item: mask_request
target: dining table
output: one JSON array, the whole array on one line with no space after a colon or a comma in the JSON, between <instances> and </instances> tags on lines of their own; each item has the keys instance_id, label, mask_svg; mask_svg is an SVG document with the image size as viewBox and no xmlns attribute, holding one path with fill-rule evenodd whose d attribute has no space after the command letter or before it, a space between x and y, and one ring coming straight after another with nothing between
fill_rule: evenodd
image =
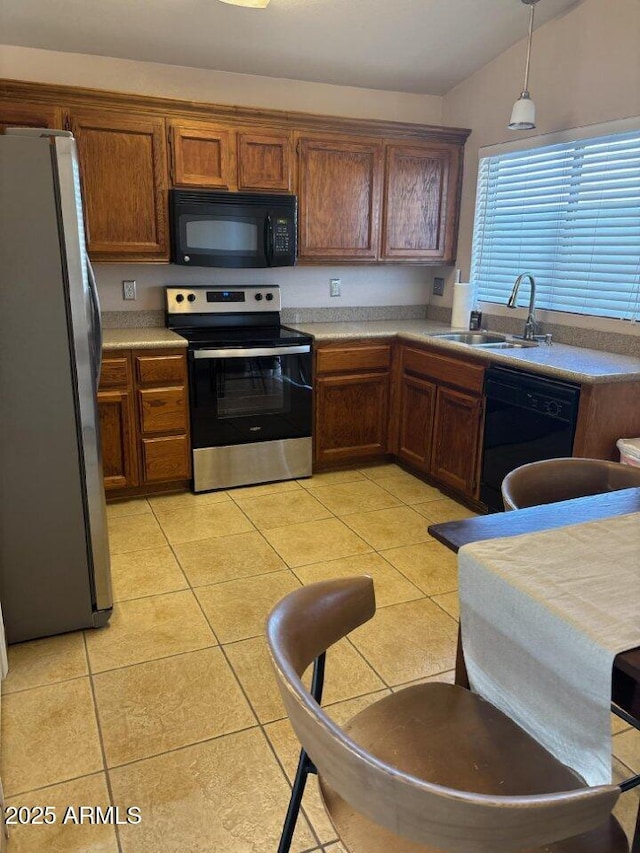
<instances>
[{"instance_id":1,"label":"dining table","mask_svg":"<svg viewBox=\"0 0 640 853\"><path fill-rule=\"evenodd\" d=\"M456 553L465 545L479 541L524 535L629 514L640 513L640 487L636 487L501 513L497 513L430 525L427 530L431 536ZM617 654L614 660L612 675L612 702L624 715L628 715L633 725L640 725L640 647L634 647ZM458 684L469 687L460 632L459 633L455 679Z\"/></svg>"},{"instance_id":2,"label":"dining table","mask_svg":"<svg viewBox=\"0 0 640 853\"><path fill-rule=\"evenodd\" d=\"M610 751L608 712L610 696L612 710L636 728L640 728L640 580L640 488L630 488L517 510L429 525L428 533L458 555L461 611L454 682L477 691L509 713L548 748L585 777L610 772ZM592 666L592 657L602 656L600 640L613 638L603 664ZM594 674L601 679L600 708L593 712ZM640 853L640 809L631 850ZM584 628L587 644L577 654L573 644ZM576 716L579 737L571 743L573 718L568 725L566 716ZM543 647L555 638L555 656ZM537 691L539 686L548 691L541 702ZM563 692L575 691L568 706ZM591 721L596 721L596 736L588 729ZM562 756L550 744L554 745L568 751ZM568 636L570 649L561 644ZM525 672L517 671L522 662Z\"/></svg>"}]
</instances>

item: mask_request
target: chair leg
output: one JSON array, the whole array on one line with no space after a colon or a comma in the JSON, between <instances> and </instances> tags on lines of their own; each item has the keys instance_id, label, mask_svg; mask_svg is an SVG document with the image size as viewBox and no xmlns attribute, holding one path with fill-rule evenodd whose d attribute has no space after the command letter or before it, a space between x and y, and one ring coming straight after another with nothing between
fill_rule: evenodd
<instances>
[{"instance_id":1,"label":"chair leg","mask_svg":"<svg viewBox=\"0 0 640 853\"><path fill-rule=\"evenodd\" d=\"M640 853L640 804L639 804L634 835L633 838L630 853Z\"/></svg>"},{"instance_id":2,"label":"chair leg","mask_svg":"<svg viewBox=\"0 0 640 853\"><path fill-rule=\"evenodd\" d=\"M293 786L290 800L277 853L289 853L290 848L298 817L302 799L306 784L307 778L310 772L315 772L315 767L304 750L300 752L299 762Z\"/></svg>"},{"instance_id":3,"label":"chair leg","mask_svg":"<svg viewBox=\"0 0 640 853\"><path fill-rule=\"evenodd\" d=\"M317 773L316 768L304 749L302 749L300 755L289 804L278 848L277 853L289 853L290 848L299 813L308 775ZM314 662L312 678L311 693L315 700L320 704L323 690L326 653L322 653Z\"/></svg>"}]
</instances>

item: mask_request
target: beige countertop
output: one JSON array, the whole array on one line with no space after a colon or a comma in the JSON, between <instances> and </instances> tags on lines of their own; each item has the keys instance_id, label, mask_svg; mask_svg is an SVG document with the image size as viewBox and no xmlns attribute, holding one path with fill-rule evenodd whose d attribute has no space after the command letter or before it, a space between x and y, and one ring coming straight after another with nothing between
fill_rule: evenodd
<instances>
[{"instance_id":1,"label":"beige countertop","mask_svg":"<svg viewBox=\"0 0 640 853\"><path fill-rule=\"evenodd\" d=\"M183 337L166 328L137 328L109 328L103 330L103 349L157 348L187 347L187 340Z\"/></svg>"},{"instance_id":2,"label":"beige countertop","mask_svg":"<svg viewBox=\"0 0 640 853\"><path fill-rule=\"evenodd\" d=\"M487 363L526 370L561 380L583 383L597 383L640 380L640 358L556 343L529 348L502 350L485 350L454 342L432 338L432 335L453 330L445 324L424 320L404 320L287 324L293 328L312 335L317 342L333 340L350 340L398 336L401 340L433 344L445 351L474 358Z\"/></svg>"},{"instance_id":3,"label":"beige countertop","mask_svg":"<svg viewBox=\"0 0 640 853\"><path fill-rule=\"evenodd\" d=\"M431 320L409 319L347 322L289 323L290 327L313 336L316 341L371 339L396 336L405 341L432 344L443 350L488 363L526 370L562 380L583 383L596 383L640 380L640 358L556 343L549 346L504 350L485 350L454 342L433 338L435 334L451 331L450 327ZM160 327L104 329L104 349L187 347L186 339L170 330Z\"/></svg>"}]
</instances>

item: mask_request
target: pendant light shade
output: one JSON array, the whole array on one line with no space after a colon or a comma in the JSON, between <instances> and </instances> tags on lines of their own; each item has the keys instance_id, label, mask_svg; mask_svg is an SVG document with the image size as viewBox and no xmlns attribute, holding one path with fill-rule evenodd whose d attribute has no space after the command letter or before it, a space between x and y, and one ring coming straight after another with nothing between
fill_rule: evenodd
<instances>
[{"instance_id":1,"label":"pendant light shade","mask_svg":"<svg viewBox=\"0 0 640 853\"><path fill-rule=\"evenodd\" d=\"M521 0L522 3L530 6L530 13L528 39L523 88L519 98L514 104L510 121L508 126L510 130L527 130L536 128L535 119L535 105L529 94L528 87L534 16L535 5L539 0Z\"/></svg>"},{"instance_id":2,"label":"pendant light shade","mask_svg":"<svg viewBox=\"0 0 640 853\"><path fill-rule=\"evenodd\" d=\"M254 8L266 8L271 0L222 0L220 1L232 5Z\"/></svg>"},{"instance_id":3,"label":"pendant light shade","mask_svg":"<svg viewBox=\"0 0 640 853\"><path fill-rule=\"evenodd\" d=\"M509 125L509 129L514 130L526 130L535 128L535 103L530 97L528 92L524 91L519 98L514 104Z\"/></svg>"}]
</instances>

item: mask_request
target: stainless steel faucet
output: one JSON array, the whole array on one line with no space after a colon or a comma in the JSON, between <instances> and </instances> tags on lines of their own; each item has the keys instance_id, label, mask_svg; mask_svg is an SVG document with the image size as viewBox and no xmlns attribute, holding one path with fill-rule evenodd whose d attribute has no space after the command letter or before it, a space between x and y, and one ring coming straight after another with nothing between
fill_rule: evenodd
<instances>
[{"instance_id":1,"label":"stainless steel faucet","mask_svg":"<svg viewBox=\"0 0 640 853\"><path fill-rule=\"evenodd\" d=\"M517 307L517 298L520 285L524 278L528 278L530 285L530 297L528 311L528 315L524 325L524 331L522 336L514 336L530 341L536 340L535 302L536 288L534 276L527 272L519 275L516 279L510 296L507 303L507 307L512 308Z\"/></svg>"}]
</instances>

